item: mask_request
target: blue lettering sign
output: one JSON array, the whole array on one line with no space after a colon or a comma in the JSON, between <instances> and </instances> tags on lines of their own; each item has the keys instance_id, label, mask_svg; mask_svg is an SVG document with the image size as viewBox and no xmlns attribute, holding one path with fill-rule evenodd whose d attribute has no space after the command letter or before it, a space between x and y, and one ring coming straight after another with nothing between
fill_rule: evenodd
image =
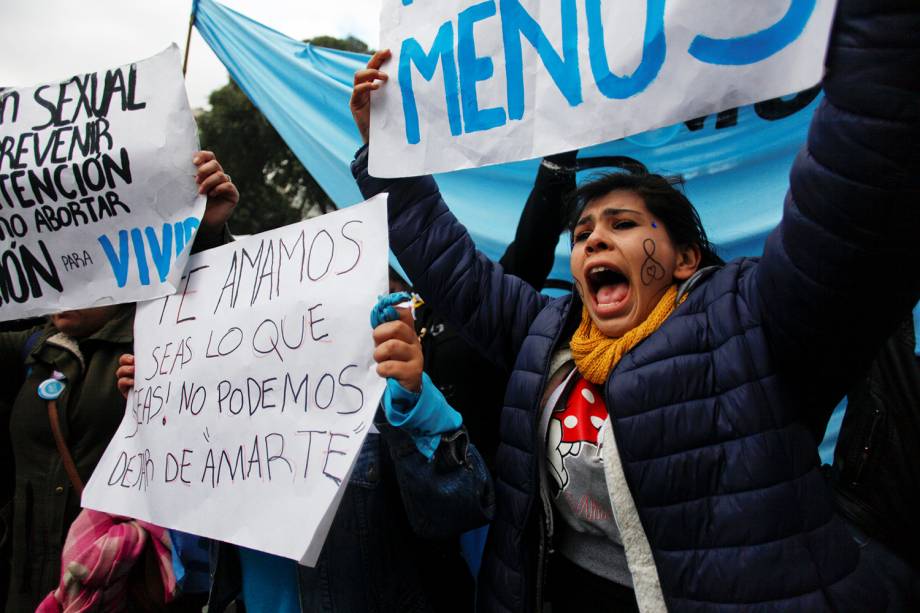
<instances>
[{"instance_id":1,"label":"blue lettering sign","mask_svg":"<svg viewBox=\"0 0 920 613\"><path fill-rule=\"evenodd\" d=\"M412 82L413 64L424 80L431 81L440 63L444 77L447 114L452 136L490 130L523 118L526 108L522 40L527 39L562 95L572 108L584 102L579 62L579 27L576 0L560 0L561 51L557 51L540 25L522 6L522 0L484 0L458 13L456 49L452 20L441 24L430 50L427 54L415 38L403 40L398 66L407 141L412 144L420 143L419 120ZM665 0L645 0L646 15L640 63L629 75L613 74L608 59L602 0L584 0L588 55L592 75L599 92L609 99L624 100L641 94L657 79L667 59L668 47L665 29ZM736 38L716 39L702 35L696 36L689 48L690 55L702 62L718 65L749 65L765 60L791 44L800 37L815 11L817 0L790 0L789 9L780 20L764 30ZM477 55L474 29L477 23L495 17L497 11L501 22L507 93L506 107L480 108L477 89L479 83L492 79L495 69L492 57ZM413 0L403 0L406 6Z\"/></svg>"}]
</instances>

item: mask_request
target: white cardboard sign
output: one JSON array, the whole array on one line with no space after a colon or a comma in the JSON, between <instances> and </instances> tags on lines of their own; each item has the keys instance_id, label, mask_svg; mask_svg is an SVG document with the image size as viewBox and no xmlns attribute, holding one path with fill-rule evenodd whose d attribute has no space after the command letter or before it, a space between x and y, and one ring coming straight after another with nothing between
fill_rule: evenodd
<instances>
[{"instance_id":1,"label":"white cardboard sign","mask_svg":"<svg viewBox=\"0 0 920 613\"><path fill-rule=\"evenodd\" d=\"M0 91L0 321L64 310L149 299L175 292L207 200L198 195L192 158L198 147L196 127L188 102L179 65L179 49L174 45L154 57L133 64L73 77L57 83Z\"/></svg>"},{"instance_id":2,"label":"white cardboard sign","mask_svg":"<svg viewBox=\"0 0 920 613\"><path fill-rule=\"evenodd\" d=\"M447 171L526 159L601 143L727 109L804 90L820 80L836 0L510 0L383 0L381 19L381 48L390 48L394 56L383 68L391 80L372 96L369 169L372 176L395 177Z\"/></svg>"},{"instance_id":3,"label":"white cardboard sign","mask_svg":"<svg viewBox=\"0 0 920 613\"><path fill-rule=\"evenodd\" d=\"M371 425L385 383L375 372L370 310L387 286L387 239L386 194L363 204L234 242L193 256L176 295L139 304L135 321L136 385L128 400L125 418L98 465L83 495L84 506L264 551L312 565L319 554L355 458Z\"/></svg>"}]
</instances>

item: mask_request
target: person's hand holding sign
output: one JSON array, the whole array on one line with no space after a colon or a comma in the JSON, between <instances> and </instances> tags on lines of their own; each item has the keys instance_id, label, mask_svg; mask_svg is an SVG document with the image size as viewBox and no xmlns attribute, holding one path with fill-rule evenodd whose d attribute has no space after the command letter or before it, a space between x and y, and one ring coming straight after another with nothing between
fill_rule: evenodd
<instances>
[{"instance_id":1,"label":"person's hand holding sign","mask_svg":"<svg viewBox=\"0 0 920 613\"><path fill-rule=\"evenodd\" d=\"M134 358L134 354L122 354L119 358L119 366L116 371L115 375L117 380L116 385L121 394L126 398L129 392L134 385L134 377L135 373Z\"/></svg>"},{"instance_id":2,"label":"person's hand holding sign","mask_svg":"<svg viewBox=\"0 0 920 613\"><path fill-rule=\"evenodd\" d=\"M407 302L412 299L408 293L402 292L381 298L372 313L373 337L375 345L374 358L377 363L377 372L381 377L394 380L408 392L418 393L422 385L423 357L421 345L414 328L414 318L410 308L402 308L396 305Z\"/></svg>"},{"instance_id":3,"label":"person's hand holding sign","mask_svg":"<svg viewBox=\"0 0 920 613\"><path fill-rule=\"evenodd\" d=\"M421 303L417 295L402 292L381 296L371 313L371 324L374 329L373 336L376 348L374 354L378 374L388 380L382 403L384 415L391 426L404 430L412 437L419 452L431 459L440 443L442 434L457 431L462 425L462 416L451 407L440 391L423 371L424 361L421 345L414 328L414 307Z\"/></svg>"},{"instance_id":4,"label":"person's hand holding sign","mask_svg":"<svg viewBox=\"0 0 920 613\"><path fill-rule=\"evenodd\" d=\"M350 108L356 125L361 135L363 143L368 143L369 139L370 105L371 92L378 89L388 79L388 75L380 70L381 66L391 57L391 53L387 48L378 51L372 56L365 69L357 71L354 76L354 85L350 103Z\"/></svg>"},{"instance_id":5,"label":"person's hand holding sign","mask_svg":"<svg viewBox=\"0 0 920 613\"><path fill-rule=\"evenodd\" d=\"M197 168L196 180L199 194L207 195L207 204L198 233L209 247L216 243L239 200L239 192L212 152L208 151L198 151L192 159Z\"/></svg>"}]
</instances>

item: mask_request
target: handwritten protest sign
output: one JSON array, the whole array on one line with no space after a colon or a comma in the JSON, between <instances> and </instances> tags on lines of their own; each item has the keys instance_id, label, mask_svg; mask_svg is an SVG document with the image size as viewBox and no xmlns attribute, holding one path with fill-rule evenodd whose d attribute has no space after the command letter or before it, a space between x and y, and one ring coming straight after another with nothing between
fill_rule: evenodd
<instances>
[{"instance_id":1,"label":"handwritten protest sign","mask_svg":"<svg viewBox=\"0 0 920 613\"><path fill-rule=\"evenodd\" d=\"M136 377L123 422L100 461L82 498L86 507L139 518L168 527L241 545L312 564L318 555L356 455L372 422L385 382L376 375L369 317L371 308L387 286L387 242L386 195L357 206L258 235L192 256L178 294L139 305L135 321Z\"/></svg>"},{"instance_id":2,"label":"handwritten protest sign","mask_svg":"<svg viewBox=\"0 0 920 613\"><path fill-rule=\"evenodd\" d=\"M178 48L174 45L151 59L112 69L72 77L62 82L0 92L0 321L58 311L154 298L175 292L186 263L191 243L204 210L205 198L197 195L192 158L198 146L195 122L190 111L180 71Z\"/></svg>"},{"instance_id":3,"label":"handwritten protest sign","mask_svg":"<svg viewBox=\"0 0 920 613\"><path fill-rule=\"evenodd\" d=\"M800 91L821 80L826 45L835 5L835 0L631 0L622 2L585 0L384 0L381 15L381 48L391 48L394 57L384 66L391 82L372 96L369 171L379 177L409 176L525 159L600 143L727 109Z\"/></svg>"}]
</instances>

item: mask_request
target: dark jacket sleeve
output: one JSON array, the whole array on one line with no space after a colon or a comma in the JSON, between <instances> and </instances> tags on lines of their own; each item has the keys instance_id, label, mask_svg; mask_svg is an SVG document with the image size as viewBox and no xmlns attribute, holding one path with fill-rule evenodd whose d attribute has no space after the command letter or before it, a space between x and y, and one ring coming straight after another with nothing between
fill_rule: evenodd
<instances>
[{"instance_id":1,"label":"dark jacket sleeve","mask_svg":"<svg viewBox=\"0 0 920 613\"><path fill-rule=\"evenodd\" d=\"M536 289L542 289L552 269L557 244L565 225L565 219L563 201L576 187L575 163L577 150L549 157L540 164L534 184L520 217L513 241L508 247L500 260L505 272L519 277Z\"/></svg>"},{"instance_id":2,"label":"dark jacket sleeve","mask_svg":"<svg viewBox=\"0 0 920 613\"><path fill-rule=\"evenodd\" d=\"M856 372L863 371L898 321L920 297L920 274L916 266L920 234L920 11L916 0L842 0L839 4L827 60L824 100L815 113L806 145L794 162L782 222L770 235L757 273L745 284L762 319L776 362L789 373L807 373L809 387L840 398Z\"/></svg>"},{"instance_id":3,"label":"dark jacket sleeve","mask_svg":"<svg viewBox=\"0 0 920 613\"><path fill-rule=\"evenodd\" d=\"M515 276L504 274L502 267L477 251L469 234L448 209L432 177L386 180L374 178L367 173L367 147L360 149L352 165L352 172L365 198L388 191L388 208L390 247L423 298L456 327L459 333L489 359L505 369L510 369L532 321L549 299Z\"/></svg>"},{"instance_id":4,"label":"dark jacket sleeve","mask_svg":"<svg viewBox=\"0 0 920 613\"><path fill-rule=\"evenodd\" d=\"M399 429L391 426L384 420L376 424L388 447L409 525L416 534L424 538L440 539L458 536L462 533L486 524L493 518L495 498L492 480L484 461L475 446L471 444L464 429L444 435L435 455L430 461L418 451L411 437Z\"/></svg>"}]
</instances>

